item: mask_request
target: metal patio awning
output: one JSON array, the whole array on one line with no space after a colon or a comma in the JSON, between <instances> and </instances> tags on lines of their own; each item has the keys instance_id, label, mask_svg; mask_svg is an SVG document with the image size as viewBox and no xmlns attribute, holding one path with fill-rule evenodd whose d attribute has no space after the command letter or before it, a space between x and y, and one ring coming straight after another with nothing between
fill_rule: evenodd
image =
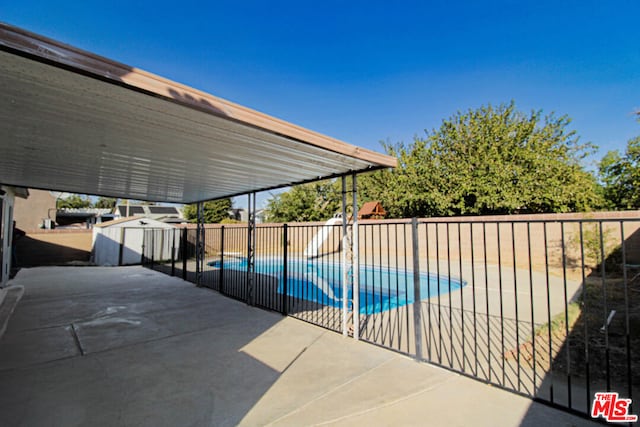
<instances>
[{"instance_id":1,"label":"metal patio awning","mask_svg":"<svg viewBox=\"0 0 640 427\"><path fill-rule=\"evenodd\" d=\"M197 90L14 27L0 23L0 183L18 186L143 200L187 203L243 194L357 172L396 166L395 158L351 145L238 105Z\"/></svg>"}]
</instances>

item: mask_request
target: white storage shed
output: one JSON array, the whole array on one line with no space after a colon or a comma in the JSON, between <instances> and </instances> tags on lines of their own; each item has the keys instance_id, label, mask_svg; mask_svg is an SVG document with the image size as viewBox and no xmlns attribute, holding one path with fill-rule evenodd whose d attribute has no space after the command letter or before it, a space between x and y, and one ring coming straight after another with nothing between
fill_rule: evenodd
<instances>
[{"instance_id":1,"label":"white storage shed","mask_svg":"<svg viewBox=\"0 0 640 427\"><path fill-rule=\"evenodd\" d=\"M140 264L142 255L145 232L150 236L157 237L163 243L154 242L155 253L153 254L155 260L170 259L172 250L177 254L180 246L180 233L173 225L147 218L143 218L139 217L127 217L94 225L93 231L92 252L92 261L97 265L108 266Z\"/></svg>"}]
</instances>

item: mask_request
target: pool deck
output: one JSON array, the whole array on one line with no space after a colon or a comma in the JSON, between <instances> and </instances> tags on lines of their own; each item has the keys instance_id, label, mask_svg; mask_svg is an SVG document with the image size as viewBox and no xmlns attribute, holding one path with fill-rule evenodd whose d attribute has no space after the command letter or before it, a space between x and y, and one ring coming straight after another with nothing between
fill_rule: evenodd
<instances>
[{"instance_id":1,"label":"pool deck","mask_svg":"<svg viewBox=\"0 0 640 427\"><path fill-rule=\"evenodd\" d=\"M597 424L457 374L406 357L279 314L251 307L205 288L140 267L43 267L22 270L9 284L24 287L24 295L15 308L0 342L0 413L4 424L15 426L115 426L336 425L410 425L485 426L593 425Z\"/></svg>"}]
</instances>

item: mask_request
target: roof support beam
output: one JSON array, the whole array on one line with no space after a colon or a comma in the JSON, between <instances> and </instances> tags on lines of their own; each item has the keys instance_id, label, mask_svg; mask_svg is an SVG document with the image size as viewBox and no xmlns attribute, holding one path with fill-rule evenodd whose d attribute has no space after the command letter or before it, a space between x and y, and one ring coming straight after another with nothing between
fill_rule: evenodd
<instances>
[{"instance_id":1,"label":"roof support beam","mask_svg":"<svg viewBox=\"0 0 640 427\"><path fill-rule=\"evenodd\" d=\"M352 288L353 324L353 336L355 340L359 340L360 325L359 308L359 240L358 217L357 192L357 174L352 174L352 212L353 216L352 231Z\"/></svg>"},{"instance_id":2,"label":"roof support beam","mask_svg":"<svg viewBox=\"0 0 640 427\"><path fill-rule=\"evenodd\" d=\"M341 180L342 188L342 330L343 336L347 337L349 332L349 317L348 313L349 309L349 271L348 254L350 247L348 232L347 201L346 176L342 176Z\"/></svg>"},{"instance_id":3,"label":"roof support beam","mask_svg":"<svg viewBox=\"0 0 640 427\"><path fill-rule=\"evenodd\" d=\"M247 303L250 305L255 305L255 254L256 232L256 193L250 193L248 196L248 216L247 259Z\"/></svg>"},{"instance_id":4,"label":"roof support beam","mask_svg":"<svg viewBox=\"0 0 640 427\"><path fill-rule=\"evenodd\" d=\"M202 276L204 268L205 246L204 212L203 207L203 202L197 202L197 217L196 240L196 285L200 287L202 284Z\"/></svg>"}]
</instances>

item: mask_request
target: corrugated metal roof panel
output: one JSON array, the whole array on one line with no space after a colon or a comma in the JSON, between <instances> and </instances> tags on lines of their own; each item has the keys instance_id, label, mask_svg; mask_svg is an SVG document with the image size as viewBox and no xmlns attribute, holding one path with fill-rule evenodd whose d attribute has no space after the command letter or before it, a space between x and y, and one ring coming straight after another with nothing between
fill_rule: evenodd
<instances>
[{"instance_id":1,"label":"corrugated metal roof panel","mask_svg":"<svg viewBox=\"0 0 640 427\"><path fill-rule=\"evenodd\" d=\"M347 144L161 78L5 25L0 24L0 86L3 94L0 111L0 182L37 188L137 199L173 202L189 202L212 199L268 189L359 171L396 165L394 158Z\"/></svg>"}]
</instances>

